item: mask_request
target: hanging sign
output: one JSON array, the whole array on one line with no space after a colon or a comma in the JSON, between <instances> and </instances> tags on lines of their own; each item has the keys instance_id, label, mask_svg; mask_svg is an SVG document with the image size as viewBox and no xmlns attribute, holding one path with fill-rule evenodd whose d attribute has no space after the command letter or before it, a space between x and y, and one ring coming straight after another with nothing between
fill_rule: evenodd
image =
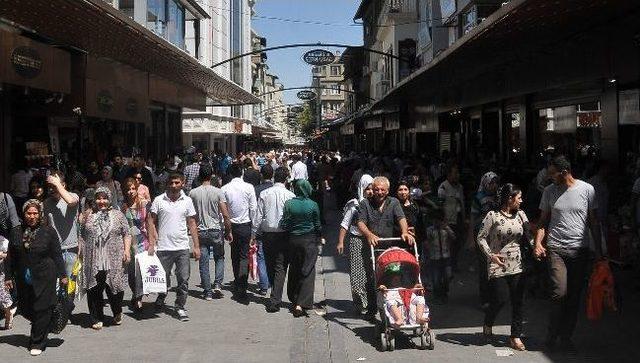
<instances>
[{"instance_id":1,"label":"hanging sign","mask_svg":"<svg viewBox=\"0 0 640 363\"><path fill-rule=\"evenodd\" d=\"M297 97L302 100L312 100L316 98L316 94L312 91L308 90L302 90L297 93Z\"/></svg>"},{"instance_id":2,"label":"hanging sign","mask_svg":"<svg viewBox=\"0 0 640 363\"><path fill-rule=\"evenodd\" d=\"M25 46L21 46L14 49L11 55L11 62L16 73L25 78L34 78L39 75L42 68L42 60L37 51L33 48Z\"/></svg>"},{"instance_id":3,"label":"hanging sign","mask_svg":"<svg viewBox=\"0 0 640 363\"><path fill-rule=\"evenodd\" d=\"M303 55L303 60L308 64L316 66L321 66L330 64L335 61L335 56L332 52L322 49L315 49L307 52Z\"/></svg>"}]
</instances>

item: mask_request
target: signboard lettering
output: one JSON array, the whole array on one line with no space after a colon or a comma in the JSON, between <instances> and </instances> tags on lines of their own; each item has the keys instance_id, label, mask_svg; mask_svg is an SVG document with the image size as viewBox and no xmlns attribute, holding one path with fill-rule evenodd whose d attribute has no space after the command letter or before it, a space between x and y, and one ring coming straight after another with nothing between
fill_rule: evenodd
<instances>
[{"instance_id":1,"label":"signboard lettering","mask_svg":"<svg viewBox=\"0 0 640 363\"><path fill-rule=\"evenodd\" d=\"M312 91L308 90L302 90L297 93L297 97L302 100L312 100L316 98L316 94Z\"/></svg>"},{"instance_id":2,"label":"signboard lettering","mask_svg":"<svg viewBox=\"0 0 640 363\"><path fill-rule=\"evenodd\" d=\"M14 49L11 55L11 62L17 74L25 78L34 78L39 75L42 68L42 61L38 53L35 49L25 46L21 46Z\"/></svg>"},{"instance_id":3,"label":"signboard lettering","mask_svg":"<svg viewBox=\"0 0 640 363\"><path fill-rule=\"evenodd\" d=\"M332 52L322 49L315 49L307 52L303 55L303 60L308 64L316 66L321 66L330 64L335 61L335 56Z\"/></svg>"}]
</instances>

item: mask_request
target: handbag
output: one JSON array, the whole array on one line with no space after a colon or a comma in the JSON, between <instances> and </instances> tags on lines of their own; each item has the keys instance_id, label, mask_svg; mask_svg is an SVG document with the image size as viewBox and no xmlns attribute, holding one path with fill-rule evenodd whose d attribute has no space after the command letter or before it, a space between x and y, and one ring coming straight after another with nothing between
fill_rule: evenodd
<instances>
[{"instance_id":1,"label":"handbag","mask_svg":"<svg viewBox=\"0 0 640 363\"><path fill-rule=\"evenodd\" d=\"M52 318L50 326L50 331L55 334L59 334L63 331L67 324L69 320L71 313L75 307L73 302L73 298L68 295L67 289L61 286L58 290L57 297L57 302L55 306L53 311Z\"/></svg>"}]
</instances>

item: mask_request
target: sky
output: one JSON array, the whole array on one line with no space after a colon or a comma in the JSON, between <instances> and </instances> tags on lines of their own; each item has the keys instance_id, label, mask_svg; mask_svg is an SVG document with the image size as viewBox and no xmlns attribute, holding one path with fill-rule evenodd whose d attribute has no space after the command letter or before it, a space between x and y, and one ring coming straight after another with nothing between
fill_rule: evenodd
<instances>
[{"instance_id":1,"label":"sky","mask_svg":"<svg viewBox=\"0 0 640 363\"><path fill-rule=\"evenodd\" d=\"M354 45L362 45L362 27L353 25L353 18L361 0L257 0L255 8L255 16L252 20L252 27L261 36L267 38L267 47L296 43L336 43ZM302 59L302 53L315 47L309 48L292 48L267 52L269 72L278 76L285 87L301 87L311 85L311 66L306 64ZM297 91L285 91L285 103L296 103L301 102L296 97ZM295 22L290 20L331 24L325 25ZM342 48L325 48L334 51L342 51ZM290 19L286 21L264 18L273 18Z\"/></svg>"}]
</instances>

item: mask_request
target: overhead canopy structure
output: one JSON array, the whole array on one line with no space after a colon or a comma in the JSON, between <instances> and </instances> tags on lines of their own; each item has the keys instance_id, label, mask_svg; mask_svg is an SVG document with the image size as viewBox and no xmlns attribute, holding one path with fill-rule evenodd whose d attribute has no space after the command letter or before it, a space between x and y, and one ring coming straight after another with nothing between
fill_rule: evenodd
<instances>
[{"instance_id":1,"label":"overhead canopy structure","mask_svg":"<svg viewBox=\"0 0 640 363\"><path fill-rule=\"evenodd\" d=\"M538 0L534 1L512 0L504 5L448 48L436 55L432 61L401 81L382 98L373 104L373 109L405 102L427 102L432 97L439 97L444 104L457 104L460 108L467 100L470 104L491 101L479 99L484 95L501 93L505 96L533 92L553 86L553 77L561 77L552 72L568 69L557 64L576 46L584 47L586 35L600 34L603 38L593 40L601 43L606 35L610 41L635 38L640 45L640 23L638 19L640 12L640 1L582 0ZM599 67L595 71L603 74L614 65L604 58L589 63L572 60L574 64L570 69L571 75L562 75L562 79L572 77L577 80L587 73L585 67ZM535 82L527 81L505 81L505 74L521 77L545 72L548 77ZM612 25L621 31L612 34L602 34L597 30ZM496 93L480 89L472 92L475 86L485 87L488 83L496 86ZM471 101L471 94L480 96ZM361 8L369 1L363 0ZM356 18L362 16L360 9Z\"/></svg>"},{"instance_id":2,"label":"overhead canopy structure","mask_svg":"<svg viewBox=\"0 0 640 363\"><path fill-rule=\"evenodd\" d=\"M36 36L42 36L46 33L46 38L57 45L76 48L98 57L108 58L201 91L219 105L232 104L256 104L262 101L234 83L223 78L185 52L100 0L1 0L0 5L0 18L22 28Z\"/></svg>"}]
</instances>

